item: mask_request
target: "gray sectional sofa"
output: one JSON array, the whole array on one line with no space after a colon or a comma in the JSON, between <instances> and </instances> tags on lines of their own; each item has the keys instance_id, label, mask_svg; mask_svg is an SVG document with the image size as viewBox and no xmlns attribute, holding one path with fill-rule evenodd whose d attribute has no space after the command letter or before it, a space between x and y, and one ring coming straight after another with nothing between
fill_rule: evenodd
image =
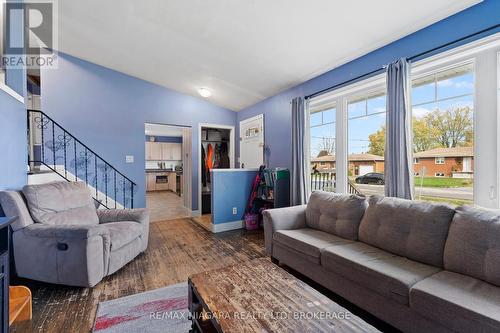
<instances>
[{"instance_id":1,"label":"gray sectional sofa","mask_svg":"<svg viewBox=\"0 0 500 333\"><path fill-rule=\"evenodd\" d=\"M92 287L105 277L115 272L133 259L147 248L149 232L149 215L147 209L137 209L97 210L87 187L84 183L64 181L38 185L26 185L22 191L0 191L0 204L6 216L18 216L17 220L11 225L13 230L12 239L15 268L18 276L40 281L73 286Z\"/></svg>"},{"instance_id":2,"label":"gray sectional sofa","mask_svg":"<svg viewBox=\"0 0 500 333\"><path fill-rule=\"evenodd\" d=\"M435 204L376 196L366 199L362 196L315 192L311 196L308 205L268 210L264 211L264 222L266 251L274 260L299 272L404 332L500 332L500 211L496 211L463 206L455 209L445 204Z\"/></svg>"}]
</instances>

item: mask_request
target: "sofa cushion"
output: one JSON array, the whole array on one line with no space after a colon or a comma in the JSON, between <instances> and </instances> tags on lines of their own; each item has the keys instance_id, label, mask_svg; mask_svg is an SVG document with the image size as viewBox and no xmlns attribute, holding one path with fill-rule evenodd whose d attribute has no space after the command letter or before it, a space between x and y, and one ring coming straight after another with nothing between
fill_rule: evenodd
<instances>
[{"instance_id":1,"label":"sofa cushion","mask_svg":"<svg viewBox=\"0 0 500 333\"><path fill-rule=\"evenodd\" d=\"M40 223L56 225L65 224L88 224L97 225L99 222L95 207L89 190L85 184L81 182L65 182L54 182L45 184L31 185L24 186L23 191L29 210L34 221Z\"/></svg>"},{"instance_id":2,"label":"sofa cushion","mask_svg":"<svg viewBox=\"0 0 500 333\"><path fill-rule=\"evenodd\" d=\"M443 255L445 243L451 221L455 212L451 206L444 204L436 204L388 197L372 196L369 200L369 205L361 222L359 232L359 240L398 255L427 264L443 268Z\"/></svg>"},{"instance_id":3,"label":"sofa cushion","mask_svg":"<svg viewBox=\"0 0 500 333\"><path fill-rule=\"evenodd\" d=\"M106 223L101 225L109 230L110 234L111 246L111 251L116 250L130 243L141 236L143 231L143 227L140 223L131 221L122 221L120 222L112 222Z\"/></svg>"},{"instance_id":4,"label":"sofa cushion","mask_svg":"<svg viewBox=\"0 0 500 333\"><path fill-rule=\"evenodd\" d=\"M308 227L324 231L347 239L354 240L358 240L358 228L366 208L366 202L365 197L356 195L350 195L319 191L315 191L311 195L306 208L306 223Z\"/></svg>"},{"instance_id":5,"label":"sofa cushion","mask_svg":"<svg viewBox=\"0 0 500 333\"><path fill-rule=\"evenodd\" d=\"M465 206L457 208L457 212L451 224L444 252L444 263L446 270L452 271L474 277L488 282L500 287L500 210L490 210Z\"/></svg>"},{"instance_id":6,"label":"sofa cushion","mask_svg":"<svg viewBox=\"0 0 500 333\"><path fill-rule=\"evenodd\" d=\"M411 286L429 276L439 271L439 268L412 261L360 242L336 246L331 246L323 249L321 255L321 264L328 270L335 272L376 292L393 300L403 304L408 304L409 300L409 291Z\"/></svg>"},{"instance_id":7,"label":"sofa cushion","mask_svg":"<svg viewBox=\"0 0 500 333\"><path fill-rule=\"evenodd\" d=\"M303 229L287 230L280 230L275 232L273 236L273 240L281 245L292 249L298 252L308 256L308 259L319 264L320 260L320 250L328 246L351 243L352 241L338 237L329 233L314 229L308 228L301 228Z\"/></svg>"},{"instance_id":8,"label":"sofa cushion","mask_svg":"<svg viewBox=\"0 0 500 333\"><path fill-rule=\"evenodd\" d=\"M500 288L472 277L447 271L442 271L414 285L410 292L410 307L425 317L432 319L454 330L462 332L500 332Z\"/></svg>"}]
</instances>

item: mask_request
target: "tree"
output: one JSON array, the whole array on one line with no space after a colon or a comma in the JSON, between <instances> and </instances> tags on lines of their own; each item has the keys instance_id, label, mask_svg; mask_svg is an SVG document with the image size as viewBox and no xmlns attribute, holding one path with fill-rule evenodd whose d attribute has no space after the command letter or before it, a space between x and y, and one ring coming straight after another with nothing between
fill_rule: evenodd
<instances>
[{"instance_id":1,"label":"tree","mask_svg":"<svg viewBox=\"0 0 500 333\"><path fill-rule=\"evenodd\" d=\"M452 147L472 145L473 127L472 110L468 107L455 108L457 109L443 111L435 110L424 117L424 121L431 130L430 136L436 141L439 146L444 147L452 148Z\"/></svg>"},{"instance_id":2,"label":"tree","mask_svg":"<svg viewBox=\"0 0 500 333\"><path fill-rule=\"evenodd\" d=\"M317 150L317 151L322 152L324 151L327 152L327 155L334 155L335 153L335 138L327 137L321 137L321 140L318 145Z\"/></svg>"},{"instance_id":3,"label":"tree","mask_svg":"<svg viewBox=\"0 0 500 333\"><path fill-rule=\"evenodd\" d=\"M412 123L413 129L413 143L415 152L423 151L439 147L445 147L450 148L460 146L472 146L473 142L473 125L472 110L468 107L464 107L443 111L437 109L431 112L424 117L420 119L413 117ZM386 126L382 126L379 130L369 136L369 153L384 156Z\"/></svg>"},{"instance_id":4,"label":"tree","mask_svg":"<svg viewBox=\"0 0 500 333\"><path fill-rule=\"evenodd\" d=\"M381 156L384 156L385 148L385 135L386 133L385 126L382 126L381 129L377 130L376 132L369 135L369 148L368 153Z\"/></svg>"},{"instance_id":5,"label":"tree","mask_svg":"<svg viewBox=\"0 0 500 333\"><path fill-rule=\"evenodd\" d=\"M430 134L435 131L433 128L429 127L425 119L418 119L415 117L413 117L412 125L413 127L413 141L414 151L416 152L428 150L436 147L436 142L434 139L435 135Z\"/></svg>"}]
</instances>

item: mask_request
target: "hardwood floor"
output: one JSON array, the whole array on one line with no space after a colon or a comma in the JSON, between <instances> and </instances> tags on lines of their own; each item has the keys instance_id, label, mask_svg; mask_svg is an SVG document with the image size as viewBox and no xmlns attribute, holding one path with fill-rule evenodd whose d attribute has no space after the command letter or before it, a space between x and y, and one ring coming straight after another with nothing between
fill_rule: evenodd
<instances>
[{"instance_id":1,"label":"hardwood floor","mask_svg":"<svg viewBox=\"0 0 500 333\"><path fill-rule=\"evenodd\" d=\"M262 231L250 231L239 230L216 234L207 231L189 219L186 218L168 221L151 223L150 232L150 241L148 250L115 274L106 278L92 289L58 286L21 279L13 280L12 284L26 284L33 292L33 319L29 322L17 324L11 328L11 332L89 332L92 328L97 306L99 302L158 288L186 280L192 274L214 269L264 256L264 240Z\"/></svg>"},{"instance_id":2,"label":"hardwood floor","mask_svg":"<svg viewBox=\"0 0 500 333\"><path fill-rule=\"evenodd\" d=\"M174 193L170 191L155 191L153 192L147 192L146 197L147 207L150 212L150 220L153 222L162 221L181 218L188 217L191 215L189 210L183 206L183 202L181 197Z\"/></svg>"},{"instance_id":3,"label":"hardwood floor","mask_svg":"<svg viewBox=\"0 0 500 333\"><path fill-rule=\"evenodd\" d=\"M197 223L202 227L209 231L213 230L212 229L212 223L211 214L204 214L204 215L193 217L192 220Z\"/></svg>"}]
</instances>

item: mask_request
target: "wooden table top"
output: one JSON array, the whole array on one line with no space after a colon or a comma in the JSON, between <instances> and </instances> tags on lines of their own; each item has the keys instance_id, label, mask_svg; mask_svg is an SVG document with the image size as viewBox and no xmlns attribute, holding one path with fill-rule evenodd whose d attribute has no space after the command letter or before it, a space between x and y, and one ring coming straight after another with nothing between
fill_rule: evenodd
<instances>
[{"instance_id":1,"label":"wooden table top","mask_svg":"<svg viewBox=\"0 0 500 333\"><path fill-rule=\"evenodd\" d=\"M322 294L265 258L260 258L245 263L227 267L222 269L192 275L189 279L190 285L199 296L206 310L210 312L215 320L215 325L220 332L331 332L378 332L378 330Z\"/></svg>"}]
</instances>

